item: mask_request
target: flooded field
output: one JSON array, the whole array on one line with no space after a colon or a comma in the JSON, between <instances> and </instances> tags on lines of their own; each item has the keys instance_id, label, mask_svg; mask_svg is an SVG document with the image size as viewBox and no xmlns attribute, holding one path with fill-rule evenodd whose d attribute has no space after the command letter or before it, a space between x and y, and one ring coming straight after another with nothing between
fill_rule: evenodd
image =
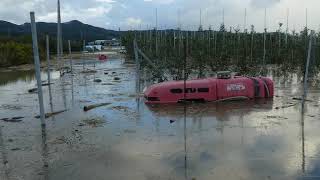
<instances>
[{"instance_id":1,"label":"flooded field","mask_svg":"<svg viewBox=\"0 0 320 180\"><path fill-rule=\"evenodd\" d=\"M97 73L82 73L82 65L74 63L75 75L67 74L60 78L59 72L52 71L52 107L49 99L48 86L43 86L46 112L65 111L46 119L47 128L41 129L40 120L34 117L39 115L38 97L36 93L28 93L28 89L35 88L36 83L33 71L5 72L0 73L0 152L0 180L34 180L41 179L56 180L60 179L77 180L174 180L186 179L197 180L228 179L232 180L281 179L320 179L320 111L319 107L320 87L309 87L308 101L303 105L300 100L302 87L295 74L279 77L271 73L275 83L275 99L238 102L229 102L182 105L165 105L151 106L145 105L142 98L138 99L135 93L135 67L131 64L127 64L121 59L116 58L103 63L95 62ZM85 112L82 107L99 103L111 103ZM93 64L91 60L85 67L93 69ZM41 79L46 80L46 75L44 71Z\"/></svg>"}]
</instances>

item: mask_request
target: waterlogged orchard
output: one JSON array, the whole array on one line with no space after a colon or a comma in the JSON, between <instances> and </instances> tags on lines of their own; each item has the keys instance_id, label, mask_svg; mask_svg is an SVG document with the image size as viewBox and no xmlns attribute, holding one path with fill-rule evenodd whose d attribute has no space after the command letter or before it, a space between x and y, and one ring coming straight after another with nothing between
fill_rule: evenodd
<instances>
[{"instance_id":1,"label":"waterlogged orchard","mask_svg":"<svg viewBox=\"0 0 320 180\"><path fill-rule=\"evenodd\" d=\"M279 29L275 32L256 32L254 26L251 26L250 30L240 30L239 28L227 30L224 25L221 25L220 30L216 31L209 29L204 31L200 25L199 31L171 30L158 30L128 31L122 38L128 52L127 58L134 59L134 51L133 42L135 38L139 48L156 66L156 70L145 58L139 58L141 62L141 68L154 73L153 78L160 78L168 74L174 79L183 79L183 71L185 59L186 59L186 65L187 75L191 74L199 78L209 76L214 74L218 71L227 70L238 72L243 75L266 75L268 69L278 70L277 73L295 73L300 74L301 79L304 74L311 31L306 28L300 32L293 31L291 32L282 30L282 24L279 24ZM313 36L310 66L310 78L314 79L318 76L317 72L319 68L320 64L318 57L320 57L320 50L319 46L320 34L316 32Z\"/></svg>"},{"instance_id":2,"label":"waterlogged orchard","mask_svg":"<svg viewBox=\"0 0 320 180\"><path fill-rule=\"evenodd\" d=\"M73 70L61 76L59 65L53 61L51 68L42 68L42 86L47 125L40 128L38 94L34 91L37 83L33 72L7 68L0 75L0 174L0 180L23 179L29 180L40 179L96 180L115 179L133 180L154 179L169 179L182 180L199 179L203 180L222 179L236 180L241 179L319 179L320 175L319 109L320 103L320 95L319 86L308 86L308 95L305 102L301 104L301 96L304 88L301 82L304 72L309 35L288 36L287 49L285 42L285 34L267 33L265 41L263 34L206 31L192 32L172 31L151 31L129 32L121 38L127 47L127 60L120 53L124 52L122 48L105 50L104 54L108 55L108 61L98 61L95 53L90 56L74 53L61 59L65 66L71 65ZM253 100L225 102L168 104L164 105L146 105L143 97L137 95L135 81L139 78L154 78L160 80L181 79L185 76L183 69L188 69L189 78L215 76L216 71L225 70L247 74L259 75L266 73L275 83L275 97ZM310 77L317 77L318 37L314 36ZM133 46L135 37L139 51L134 56ZM280 58L278 47L277 37L281 37ZM290 49L292 40L295 36L295 49ZM131 63L129 59L139 59L138 65ZM47 72L51 69L50 84L47 78ZM274 42L270 47L270 36ZM137 68L141 67L141 73L137 73ZM141 83L141 89L147 86ZM264 52L264 41L267 47Z\"/></svg>"}]
</instances>

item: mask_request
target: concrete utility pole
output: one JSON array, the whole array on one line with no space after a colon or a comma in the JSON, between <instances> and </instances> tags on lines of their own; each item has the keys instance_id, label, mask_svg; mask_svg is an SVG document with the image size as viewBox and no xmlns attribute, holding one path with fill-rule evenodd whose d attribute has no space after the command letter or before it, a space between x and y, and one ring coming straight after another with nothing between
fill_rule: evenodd
<instances>
[{"instance_id":1,"label":"concrete utility pole","mask_svg":"<svg viewBox=\"0 0 320 180\"><path fill-rule=\"evenodd\" d=\"M71 74L73 71L73 62L71 48L71 42L69 39L68 42L69 56L70 66Z\"/></svg>"},{"instance_id":2,"label":"concrete utility pole","mask_svg":"<svg viewBox=\"0 0 320 180\"><path fill-rule=\"evenodd\" d=\"M134 49L135 58L136 68L136 93L139 94L140 92L140 62L138 52L138 48L137 43L135 38L133 43Z\"/></svg>"},{"instance_id":3,"label":"concrete utility pole","mask_svg":"<svg viewBox=\"0 0 320 180\"><path fill-rule=\"evenodd\" d=\"M263 59L263 65L265 65L266 57L266 40L267 26L267 11L265 7L264 22L264 44Z\"/></svg>"},{"instance_id":4,"label":"concrete utility pole","mask_svg":"<svg viewBox=\"0 0 320 180\"><path fill-rule=\"evenodd\" d=\"M37 82L38 97L39 101L40 113L41 126L44 127L45 127L45 117L43 100L42 83L41 78L40 65L40 61L38 47L37 33L35 20L35 16L34 12L30 12L31 26L32 37L33 47L33 51L35 67L35 70Z\"/></svg>"},{"instance_id":5,"label":"concrete utility pole","mask_svg":"<svg viewBox=\"0 0 320 180\"><path fill-rule=\"evenodd\" d=\"M200 22L199 30L202 31L202 9L200 9L200 18L199 16L200 20L199 22Z\"/></svg>"},{"instance_id":6,"label":"concrete utility pole","mask_svg":"<svg viewBox=\"0 0 320 180\"><path fill-rule=\"evenodd\" d=\"M179 8L178 13L178 30L181 30L181 13Z\"/></svg>"},{"instance_id":7,"label":"concrete utility pole","mask_svg":"<svg viewBox=\"0 0 320 180\"><path fill-rule=\"evenodd\" d=\"M155 13L156 17L156 25L155 29L156 33L155 31L156 35L156 56L158 56L158 12L156 7L156 13L155 11L156 15Z\"/></svg>"},{"instance_id":8,"label":"concrete utility pole","mask_svg":"<svg viewBox=\"0 0 320 180\"><path fill-rule=\"evenodd\" d=\"M247 26L247 10L245 7L244 20L244 25L243 30L244 28L244 33L246 33L247 29L246 30Z\"/></svg>"},{"instance_id":9,"label":"concrete utility pole","mask_svg":"<svg viewBox=\"0 0 320 180\"><path fill-rule=\"evenodd\" d=\"M74 105L74 90L73 75L73 62L72 55L71 46L71 42L69 39L68 41L69 57L70 64L71 76L71 84L72 90L71 88L72 92L71 90L72 94L72 105Z\"/></svg>"},{"instance_id":10,"label":"concrete utility pole","mask_svg":"<svg viewBox=\"0 0 320 180\"><path fill-rule=\"evenodd\" d=\"M47 75L48 81L49 87L48 85L49 93L49 101L51 109L51 112L53 112L53 106L52 97L51 82L51 76L50 72L51 70L50 55L49 39L49 37L50 36L46 35L46 51L47 55L46 53L47 59Z\"/></svg>"},{"instance_id":11,"label":"concrete utility pole","mask_svg":"<svg viewBox=\"0 0 320 180\"><path fill-rule=\"evenodd\" d=\"M82 59L83 67L83 72L85 69L85 62L84 58L86 58L84 56L86 43L84 39L83 42L83 54L82 52L83 56L83 61Z\"/></svg>"},{"instance_id":12,"label":"concrete utility pole","mask_svg":"<svg viewBox=\"0 0 320 180\"><path fill-rule=\"evenodd\" d=\"M308 33L308 9L306 7L306 23L307 35Z\"/></svg>"},{"instance_id":13,"label":"concrete utility pole","mask_svg":"<svg viewBox=\"0 0 320 180\"><path fill-rule=\"evenodd\" d=\"M61 40L61 27L60 29L61 23L60 8L60 0L58 0L57 3L57 58L59 66L60 73L60 77L62 75L61 68L62 68L61 65L61 47L60 47L62 43L60 42Z\"/></svg>"},{"instance_id":14,"label":"concrete utility pole","mask_svg":"<svg viewBox=\"0 0 320 180\"><path fill-rule=\"evenodd\" d=\"M311 56L312 48L313 40L314 32L312 29L310 36L309 45L307 59L305 72L304 81L304 88L303 101L303 103L306 98L307 94L307 87L309 72L309 68Z\"/></svg>"},{"instance_id":15,"label":"concrete utility pole","mask_svg":"<svg viewBox=\"0 0 320 180\"><path fill-rule=\"evenodd\" d=\"M289 26L289 9L287 9L287 15L286 13L287 16L286 21L287 19L286 28L286 35L285 39L286 47L287 49L288 40Z\"/></svg>"}]
</instances>

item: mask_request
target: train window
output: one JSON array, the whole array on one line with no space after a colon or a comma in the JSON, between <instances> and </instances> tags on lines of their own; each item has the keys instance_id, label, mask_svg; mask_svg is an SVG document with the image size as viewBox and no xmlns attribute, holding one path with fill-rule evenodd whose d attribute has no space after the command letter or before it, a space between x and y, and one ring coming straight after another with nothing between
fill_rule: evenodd
<instances>
[{"instance_id":1,"label":"train window","mask_svg":"<svg viewBox=\"0 0 320 180\"><path fill-rule=\"evenodd\" d=\"M183 93L183 90L181 89L171 89L170 92L174 94L178 94Z\"/></svg>"},{"instance_id":2,"label":"train window","mask_svg":"<svg viewBox=\"0 0 320 180\"><path fill-rule=\"evenodd\" d=\"M197 89L195 88L186 88L185 91L185 93L196 93Z\"/></svg>"},{"instance_id":3,"label":"train window","mask_svg":"<svg viewBox=\"0 0 320 180\"><path fill-rule=\"evenodd\" d=\"M201 93L205 93L209 92L209 88L198 88L198 92Z\"/></svg>"}]
</instances>

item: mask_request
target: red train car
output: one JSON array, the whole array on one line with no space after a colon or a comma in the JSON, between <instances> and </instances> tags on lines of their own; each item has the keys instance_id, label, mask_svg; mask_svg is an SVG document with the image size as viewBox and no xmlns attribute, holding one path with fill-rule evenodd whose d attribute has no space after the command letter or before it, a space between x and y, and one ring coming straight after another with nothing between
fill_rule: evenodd
<instances>
[{"instance_id":1,"label":"red train car","mask_svg":"<svg viewBox=\"0 0 320 180\"><path fill-rule=\"evenodd\" d=\"M209 78L205 79L193 80L186 81L186 87L184 90L184 81L172 81L156 84L151 86L144 91L144 95L146 99L146 103L150 104L173 103L177 103L184 100L185 97L187 101L207 101L207 102L240 98L248 98L252 99L257 98L269 98L273 97L274 93L274 87L273 82L271 79L263 77L250 77L234 76L236 77L220 78Z\"/></svg>"},{"instance_id":2,"label":"red train car","mask_svg":"<svg viewBox=\"0 0 320 180\"><path fill-rule=\"evenodd\" d=\"M99 60L102 61L107 61L108 59L108 57L106 55L102 54L101 53L98 57Z\"/></svg>"}]
</instances>

